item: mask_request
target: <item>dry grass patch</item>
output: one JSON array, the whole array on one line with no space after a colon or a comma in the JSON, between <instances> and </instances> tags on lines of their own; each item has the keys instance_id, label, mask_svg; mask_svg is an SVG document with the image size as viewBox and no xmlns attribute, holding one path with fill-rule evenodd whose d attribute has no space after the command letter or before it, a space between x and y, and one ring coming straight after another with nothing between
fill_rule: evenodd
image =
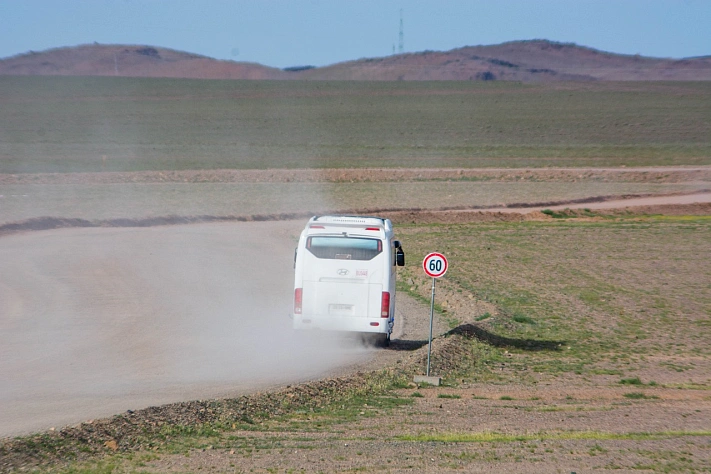
<instances>
[{"instance_id":1,"label":"dry grass patch","mask_svg":"<svg viewBox=\"0 0 711 474\"><path fill-rule=\"evenodd\" d=\"M593 222L573 220L541 222L522 222L400 227L400 235L412 257L403 275L406 289L427 298L429 284L419 268L417 256L436 250L447 254L451 267L439 286L438 305L452 318L462 320L482 319L476 325L502 338L499 342L509 347L516 356L510 363L527 367L531 371L552 374L569 373L608 377L603 374L626 374L626 378L640 377L660 383L690 382L710 384L707 371L711 355L707 341L711 339L710 313L711 289L707 283L711 274L711 255L707 237L711 231L711 222L703 216L673 217L660 218L618 219ZM557 351L535 351L551 341L558 341ZM675 364L659 363L654 357L674 356ZM485 304L493 305L489 317L483 319ZM646 374L652 366L656 375Z\"/></svg>"}]
</instances>

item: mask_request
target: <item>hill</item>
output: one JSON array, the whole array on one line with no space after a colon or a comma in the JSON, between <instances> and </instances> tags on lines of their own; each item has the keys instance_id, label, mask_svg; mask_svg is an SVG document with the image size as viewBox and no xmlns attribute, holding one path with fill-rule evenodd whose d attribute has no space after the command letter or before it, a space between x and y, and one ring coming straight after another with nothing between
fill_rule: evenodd
<instances>
[{"instance_id":1,"label":"hill","mask_svg":"<svg viewBox=\"0 0 711 474\"><path fill-rule=\"evenodd\" d=\"M71 47L52 49L41 52L31 52L0 60L0 75L55 75L80 76L166 77L206 79L281 79L287 74L279 69L267 67L259 64L219 60L199 55L151 46L109 45L91 44Z\"/></svg>"},{"instance_id":2,"label":"hill","mask_svg":"<svg viewBox=\"0 0 711 474\"><path fill-rule=\"evenodd\" d=\"M253 63L226 61L174 50L149 46L103 45L95 44L53 49L41 52L31 52L0 60L0 75L66 75L199 78L210 79L278 79L406 81L439 80L495 80L528 82L581 81L605 80L610 81L711 81L711 56L680 59L657 58L610 53L570 43L561 43L543 40L509 42L497 45L469 46L444 52L430 51L348 61L324 67L295 67L282 70Z\"/></svg>"},{"instance_id":3,"label":"hill","mask_svg":"<svg viewBox=\"0 0 711 474\"><path fill-rule=\"evenodd\" d=\"M689 58L679 60L615 54L567 43L560 43L543 40L509 42L497 45L479 46L469 46L445 52L428 51L373 59L363 59L300 72L302 77L316 79L381 80L498 80L532 82L544 82L574 80L645 81L670 80L711 80L711 57Z\"/></svg>"}]
</instances>

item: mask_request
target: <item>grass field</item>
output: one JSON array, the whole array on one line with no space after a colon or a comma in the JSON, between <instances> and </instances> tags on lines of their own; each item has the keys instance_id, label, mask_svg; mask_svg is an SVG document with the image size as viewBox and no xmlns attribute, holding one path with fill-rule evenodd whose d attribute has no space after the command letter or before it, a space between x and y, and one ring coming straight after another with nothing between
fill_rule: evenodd
<instances>
[{"instance_id":1,"label":"grass field","mask_svg":"<svg viewBox=\"0 0 711 474\"><path fill-rule=\"evenodd\" d=\"M437 250L448 256L450 269L440 284L441 301L449 301L449 312L471 320L478 319L495 334L519 341L519 363L535 372L556 376L565 372L584 377L607 375L675 385L699 384L711 391L711 350L707 342L711 339L711 239L711 219L707 216L687 217L652 216L639 219L607 219L591 222L577 219L556 221L460 225L436 225L425 227L399 226L400 236L414 256ZM413 280L412 290L427 298L430 284L414 264L404 276L404 281ZM484 316L463 295L472 295L493 305L495 311ZM548 347L552 343L566 349L561 351L531 351L526 348Z\"/></svg>"},{"instance_id":2,"label":"grass field","mask_svg":"<svg viewBox=\"0 0 711 474\"><path fill-rule=\"evenodd\" d=\"M509 83L464 82L380 83L232 81L59 77L0 77L0 173L39 172L275 168L405 167L497 167L691 165L711 164L711 83L653 83L536 85Z\"/></svg>"}]
</instances>

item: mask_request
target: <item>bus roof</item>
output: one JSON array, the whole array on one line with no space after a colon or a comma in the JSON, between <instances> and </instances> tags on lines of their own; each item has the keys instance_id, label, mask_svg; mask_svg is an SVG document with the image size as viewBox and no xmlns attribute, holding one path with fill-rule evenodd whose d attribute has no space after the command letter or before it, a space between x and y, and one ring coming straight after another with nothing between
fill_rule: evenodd
<instances>
[{"instance_id":1,"label":"bus roof","mask_svg":"<svg viewBox=\"0 0 711 474\"><path fill-rule=\"evenodd\" d=\"M362 226L377 227L387 231L391 231L391 225L388 219L370 216L358 216L336 215L329 215L325 216L314 216L309 221L308 225L317 224L328 226L341 227Z\"/></svg>"}]
</instances>

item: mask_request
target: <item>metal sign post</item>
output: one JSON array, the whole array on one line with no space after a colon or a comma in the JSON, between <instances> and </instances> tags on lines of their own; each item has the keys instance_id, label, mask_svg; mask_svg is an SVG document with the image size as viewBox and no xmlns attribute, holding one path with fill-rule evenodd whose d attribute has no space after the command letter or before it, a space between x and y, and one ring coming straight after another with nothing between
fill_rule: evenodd
<instances>
[{"instance_id":1,"label":"metal sign post","mask_svg":"<svg viewBox=\"0 0 711 474\"><path fill-rule=\"evenodd\" d=\"M431 306L429 331L428 348L426 375L428 378L430 375L430 370L431 348L433 332L433 320L434 310L435 288L436 278L432 278Z\"/></svg>"},{"instance_id":2,"label":"metal sign post","mask_svg":"<svg viewBox=\"0 0 711 474\"><path fill-rule=\"evenodd\" d=\"M426 376L430 378L430 371L431 349L433 330L434 307L435 295L436 279L443 276L446 272L448 267L448 263L446 257L440 253L429 253L423 261L423 268L426 274L432 278L431 308L430 315L430 322L428 346L428 351Z\"/></svg>"}]
</instances>

